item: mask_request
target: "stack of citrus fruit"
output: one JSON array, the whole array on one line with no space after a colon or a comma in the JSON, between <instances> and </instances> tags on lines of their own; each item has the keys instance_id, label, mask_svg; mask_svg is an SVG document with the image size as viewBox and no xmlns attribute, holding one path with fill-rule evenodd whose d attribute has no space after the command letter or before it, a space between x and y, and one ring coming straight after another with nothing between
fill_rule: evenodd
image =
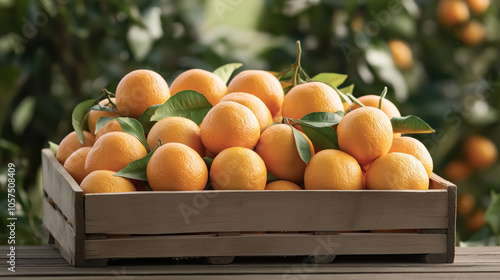
<instances>
[{"instance_id":1,"label":"stack of citrus fruit","mask_svg":"<svg viewBox=\"0 0 500 280\"><path fill-rule=\"evenodd\" d=\"M419 132L432 130L422 128L423 121L403 118L395 105L385 98L385 92L381 96L367 95L358 99L337 89L334 79L319 80L294 76L289 82L283 82L284 73L274 75L267 71L255 70L242 71L228 82L232 72L193 69L180 74L170 86L159 74L149 70L136 70L125 75L119 83L115 95L105 90L101 98L76 107L73 115L79 125L61 141L56 156L85 192L126 192L144 188L155 191L222 190L357 190L366 189L421 190L428 189L433 167L432 158L424 145L415 138L401 136L401 132ZM419 128L411 130L412 125Z\"/></svg>"}]
</instances>

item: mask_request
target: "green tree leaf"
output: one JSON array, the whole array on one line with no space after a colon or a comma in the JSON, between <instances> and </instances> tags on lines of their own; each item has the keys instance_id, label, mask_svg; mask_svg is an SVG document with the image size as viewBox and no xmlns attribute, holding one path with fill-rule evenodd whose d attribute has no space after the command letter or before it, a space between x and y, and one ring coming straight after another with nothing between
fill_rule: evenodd
<instances>
[{"instance_id":1,"label":"green tree leaf","mask_svg":"<svg viewBox=\"0 0 500 280\"><path fill-rule=\"evenodd\" d=\"M280 179L278 178L273 174L271 172L267 171L267 183L268 183L275 181Z\"/></svg>"},{"instance_id":2,"label":"green tree leaf","mask_svg":"<svg viewBox=\"0 0 500 280\"><path fill-rule=\"evenodd\" d=\"M296 122L299 124L306 123L314 127L330 127L338 124L344 115L343 111L339 111L334 113L328 112L316 112L310 113L306 115Z\"/></svg>"},{"instance_id":3,"label":"green tree leaf","mask_svg":"<svg viewBox=\"0 0 500 280\"><path fill-rule=\"evenodd\" d=\"M352 102L347 96L347 94L353 94L354 86L354 84L352 84L348 86L337 90L344 95L340 96L343 102L347 102L350 106L352 103Z\"/></svg>"},{"instance_id":4,"label":"green tree leaf","mask_svg":"<svg viewBox=\"0 0 500 280\"><path fill-rule=\"evenodd\" d=\"M117 121L120 125L123 131L134 136L135 137L141 142L148 151L150 151L150 148L147 142L145 135L144 130L140 122L137 120L133 118L124 117L123 117L116 118Z\"/></svg>"},{"instance_id":5,"label":"green tree leaf","mask_svg":"<svg viewBox=\"0 0 500 280\"><path fill-rule=\"evenodd\" d=\"M500 194L497 194L493 191L491 191L491 198L492 200L490 205L487 209L484 217L487 222L491 227L493 231L496 235L500 233Z\"/></svg>"},{"instance_id":6,"label":"green tree leaf","mask_svg":"<svg viewBox=\"0 0 500 280\"><path fill-rule=\"evenodd\" d=\"M98 104L95 105L90 108L89 107L89 112L90 110L99 111L103 111L115 113L117 112L111 107L105 106Z\"/></svg>"},{"instance_id":7,"label":"green tree leaf","mask_svg":"<svg viewBox=\"0 0 500 280\"><path fill-rule=\"evenodd\" d=\"M96 127L95 132L96 133L107 123L112 120L116 119L118 117L100 117L96 123Z\"/></svg>"},{"instance_id":8,"label":"green tree leaf","mask_svg":"<svg viewBox=\"0 0 500 280\"><path fill-rule=\"evenodd\" d=\"M58 155L57 154L57 150L58 152L59 145L50 141L48 141L49 145L49 147L54 156Z\"/></svg>"},{"instance_id":9,"label":"green tree leaf","mask_svg":"<svg viewBox=\"0 0 500 280\"><path fill-rule=\"evenodd\" d=\"M212 106L208 101L205 96L195 91L191 90L186 90L178 93L169 98L165 103L158 108L150 120L154 121L158 121L167 117L175 116L184 117L190 119L199 125Z\"/></svg>"},{"instance_id":10,"label":"green tree leaf","mask_svg":"<svg viewBox=\"0 0 500 280\"><path fill-rule=\"evenodd\" d=\"M334 149L339 150L337 132L331 127L315 127L305 123L300 125L305 133L313 144L317 146L320 150L327 149Z\"/></svg>"},{"instance_id":11,"label":"green tree leaf","mask_svg":"<svg viewBox=\"0 0 500 280\"><path fill-rule=\"evenodd\" d=\"M348 76L344 74L330 73L321 73L316 75L310 80L318 82L324 82L334 86L334 87L338 87L339 86L345 81Z\"/></svg>"},{"instance_id":12,"label":"green tree leaf","mask_svg":"<svg viewBox=\"0 0 500 280\"><path fill-rule=\"evenodd\" d=\"M84 137L83 132L88 125L87 121L89 109L96 104L96 100L90 99L92 100L86 100L79 103L74 109L72 113L72 125L77 135L79 142L83 145L84 141Z\"/></svg>"},{"instance_id":13,"label":"green tree leaf","mask_svg":"<svg viewBox=\"0 0 500 280\"><path fill-rule=\"evenodd\" d=\"M11 119L12 128L14 132L18 135L24 132L26 128L33 118L35 111L36 101L35 97L31 96L26 96L21 102L13 113Z\"/></svg>"},{"instance_id":14,"label":"green tree leaf","mask_svg":"<svg viewBox=\"0 0 500 280\"><path fill-rule=\"evenodd\" d=\"M153 44L154 39L146 28L140 26L133 23L128 30L127 35L127 41L130 47L130 49L137 61L142 61L146 57L150 50Z\"/></svg>"},{"instance_id":15,"label":"green tree leaf","mask_svg":"<svg viewBox=\"0 0 500 280\"><path fill-rule=\"evenodd\" d=\"M139 118L138 120L142 125L144 129L145 133L149 133L149 132L152 127L156 122L155 121L151 121L152 116L154 115L156 111L162 104L156 104L158 105L153 105L149 107L146 110Z\"/></svg>"},{"instance_id":16,"label":"green tree leaf","mask_svg":"<svg viewBox=\"0 0 500 280\"><path fill-rule=\"evenodd\" d=\"M436 131L431 128L428 124L418 117L411 115L403 117L392 117L391 121L393 128L393 133L432 133Z\"/></svg>"},{"instance_id":17,"label":"green tree leaf","mask_svg":"<svg viewBox=\"0 0 500 280\"><path fill-rule=\"evenodd\" d=\"M149 154L144 157L140 159L134 161L121 170L114 174L114 176L124 177L125 178L139 180L143 181L147 181L147 166L154 152L150 152Z\"/></svg>"},{"instance_id":18,"label":"green tree leaf","mask_svg":"<svg viewBox=\"0 0 500 280\"><path fill-rule=\"evenodd\" d=\"M309 161L311 157L311 153L309 145L307 139L301 134L299 130L298 130L292 126L293 133L296 146L298 152L301 159L307 164Z\"/></svg>"},{"instance_id":19,"label":"green tree leaf","mask_svg":"<svg viewBox=\"0 0 500 280\"><path fill-rule=\"evenodd\" d=\"M207 167L208 171L209 173L210 171L210 169L214 159L209 157L203 157L203 159Z\"/></svg>"},{"instance_id":20,"label":"green tree leaf","mask_svg":"<svg viewBox=\"0 0 500 280\"><path fill-rule=\"evenodd\" d=\"M235 70L239 68L244 64L240 63L230 63L222 66L221 66L215 70L214 70L213 74L214 74L219 77L227 84L227 83L229 80L229 79Z\"/></svg>"}]
</instances>

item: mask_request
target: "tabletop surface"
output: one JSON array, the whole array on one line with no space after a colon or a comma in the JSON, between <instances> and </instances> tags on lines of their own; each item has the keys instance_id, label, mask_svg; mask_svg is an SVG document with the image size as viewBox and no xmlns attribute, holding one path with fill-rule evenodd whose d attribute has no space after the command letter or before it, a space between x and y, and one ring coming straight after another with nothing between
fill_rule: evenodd
<instances>
[{"instance_id":1,"label":"tabletop surface","mask_svg":"<svg viewBox=\"0 0 500 280\"><path fill-rule=\"evenodd\" d=\"M334 274L337 279L402 279L500 279L500 247L479 247L457 248L455 262L451 264L434 264L416 263L414 259L408 256L340 256L331 264L314 264L302 257L237 258L231 265L209 265L200 260L145 259L137 260L113 260L105 267L70 267L54 247L48 246L24 246L16 248L16 273L7 270L7 246L0 246L1 255L0 278L7 277L11 279L114 279L118 280L161 279L211 279L330 279Z\"/></svg>"}]
</instances>

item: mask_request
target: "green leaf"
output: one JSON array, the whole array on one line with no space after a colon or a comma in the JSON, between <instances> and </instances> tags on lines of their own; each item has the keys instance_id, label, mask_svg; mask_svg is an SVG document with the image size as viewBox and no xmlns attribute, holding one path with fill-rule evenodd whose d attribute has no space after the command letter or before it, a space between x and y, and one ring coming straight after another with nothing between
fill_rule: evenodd
<instances>
[{"instance_id":1,"label":"green leaf","mask_svg":"<svg viewBox=\"0 0 500 280\"><path fill-rule=\"evenodd\" d=\"M487 222L491 227L493 231L496 235L500 233L500 194L496 194L493 190L491 193L491 198L492 200L490 205L486 211L484 217Z\"/></svg>"},{"instance_id":2,"label":"green leaf","mask_svg":"<svg viewBox=\"0 0 500 280\"><path fill-rule=\"evenodd\" d=\"M56 156L58 149L59 145L50 141L48 141L50 149L54 156Z\"/></svg>"},{"instance_id":3,"label":"green leaf","mask_svg":"<svg viewBox=\"0 0 500 280\"><path fill-rule=\"evenodd\" d=\"M111 107L105 106L98 104L95 105L90 108L89 107L89 112L90 110L99 111L103 111L115 113L117 112Z\"/></svg>"},{"instance_id":4,"label":"green leaf","mask_svg":"<svg viewBox=\"0 0 500 280\"><path fill-rule=\"evenodd\" d=\"M72 125L77 135L79 142L83 145L84 141L84 137L83 132L86 126L88 125L86 120L88 117L88 112L91 107L96 104L96 100L90 99L92 100L86 100L79 103L74 109L72 113Z\"/></svg>"},{"instance_id":5,"label":"green leaf","mask_svg":"<svg viewBox=\"0 0 500 280\"><path fill-rule=\"evenodd\" d=\"M310 113L306 115L296 122L299 124L306 123L314 127L330 127L338 124L344 115L344 112L340 111L334 113L328 112L316 112Z\"/></svg>"},{"instance_id":6,"label":"green leaf","mask_svg":"<svg viewBox=\"0 0 500 280\"><path fill-rule=\"evenodd\" d=\"M241 63L230 63L219 67L212 73L219 77L227 84L228 81L234 71L239 68L244 64Z\"/></svg>"},{"instance_id":7,"label":"green leaf","mask_svg":"<svg viewBox=\"0 0 500 280\"><path fill-rule=\"evenodd\" d=\"M112 120L116 119L118 117L100 117L97 122L96 125L95 133L96 133L107 123Z\"/></svg>"},{"instance_id":8,"label":"green leaf","mask_svg":"<svg viewBox=\"0 0 500 280\"><path fill-rule=\"evenodd\" d=\"M269 183L273 181L279 180L279 178L278 178L273 174L268 171L267 172L267 183Z\"/></svg>"},{"instance_id":9,"label":"green leaf","mask_svg":"<svg viewBox=\"0 0 500 280\"><path fill-rule=\"evenodd\" d=\"M13 113L11 119L12 126L14 133L19 135L24 132L26 128L30 122L33 118L35 111L36 101L35 97L31 96L26 96L21 102Z\"/></svg>"},{"instance_id":10,"label":"green leaf","mask_svg":"<svg viewBox=\"0 0 500 280\"><path fill-rule=\"evenodd\" d=\"M411 115L403 117L392 117L391 121L393 128L393 133L432 133L436 131L431 128L428 124L418 117Z\"/></svg>"},{"instance_id":11,"label":"green leaf","mask_svg":"<svg viewBox=\"0 0 500 280\"><path fill-rule=\"evenodd\" d=\"M137 61L142 61L146 57L150 50L153 44L154 39L147 29L138 25L134 24L135 25L131 25L127 32L126 38L129 45L132 53Z\"/></svg>"},{"instance_id":12,"label":"green leaf","mask_svg":"<svg viewBox=\"0 0 500 280\"><path fill-rule=\"evenodd\" d=\"M158 108L150 120L154 121L158 121L167 117L175 116L184 117L190 119L199 125L212 106L208 101L205 96L195 91L191 90L186 90L178 93L169 98L165 103Z\"/></svg>"},{"instance_id":13,"label":"green leaf","mask_svg":"<svg viewBox=\"0 0 500 280\"><path fill-rule=\"evenodd\" d=\"M144 157L140 159L134 161L121 170L114 174L114 176L124 177L125 178L134 179L143 181L147 181L147 166L154 152L150 152L149 154Z\"/></svg>"},{"instance_id":14,"label":"green leaf","mask_svg":"<svg viewBox=\"0 0 500 280\"><path fill-rule=\"evenodd\" d=\"M207 168L209 172L214 159L209 157L203 157L203 159L207 167Z\"/></svg>"},{"instance_id":15,"label":"green leaf","mask_svg":"<svg viewBox=\"0 0 500 280\"><path fill-rule=\"evenodd\" d=\"M387 93L387 87L384 87L383 92L382 90L381 96L379 100L378 108L381 110L382 108L383 100L384 100Z\"/></svg>"},{"instance_id":16,"label":"green leaf","mask_svg":"<svg viewBox=\"0 0 500 280\"><path fill-rule=\"evenodd\" d=\"M162 104L156 104L158 105L153 105L149 107L148 108L139 118L138 120L142 125L144 129L145 133L149 133L149 132L152 127L156 122L152 121L151 120L152 116L154 115L156 111Z\"/></svg>"},{"instance_id":17,"label":"green leaf","mask_svg":"<svg viewBox=\"0 0 500 280\"><path fill-rule=\"evenodd\" d=\"M337 132L331 127L320 127L322 128L312 126L306 123L301 124L302 129L314 145L316 145L320 150L327 149L334 149L339 150Z\"/></svg>"},{"instance_id":18,"label":"green leaf","mask_svg":"<svg viewBox=\"0 0 500 280\"><path fill-rule=\"evenodd\" d=\"M343 88L338 89L339 92L343 94L343 96L341 96L341 98L343 102L347 102L350 106L352 103L352 102L347 96L347 94L353 94L354 86L354 84L352 84L348 86Z\"/></svg>"},{"instance_id":19,"label":"green leaf","mask_svg":"<svg viewBox=\"0 0 500 280\"><path fill-rule=\"evenodd\" d=\"M305 136L300 133L301 132L292 126L292 129L296 146L298 152L301 159L307 164L309 161L311 157L311 153L308 141L307 140Z\"/></svg>"},{"instance_id":20,"label":"green leaf","mask_svg":"<svg viewBox=\"0 0 500 280\"><path fill-rule=\"evenodd\" d=\"M126 117L120 117L115 119L117 120L117 121L120 125L123 131L132 135L138 139L144 146L149 152L150 148L147 142L143 128L139 121L135 119Z\"/></svg>"},{"instance_id":21,"label":"green leaf","mask_svg":"<svg viewBox=\"0 0 500 280\"><path fill-rule=\"evenodd\" d=\"M343 74L331 73L320 73L315 76L310 80L318 82L324 82L334 86L334 87L338 87L340 85L345 81L348 76Z\"/></svg>"}]
</instances>

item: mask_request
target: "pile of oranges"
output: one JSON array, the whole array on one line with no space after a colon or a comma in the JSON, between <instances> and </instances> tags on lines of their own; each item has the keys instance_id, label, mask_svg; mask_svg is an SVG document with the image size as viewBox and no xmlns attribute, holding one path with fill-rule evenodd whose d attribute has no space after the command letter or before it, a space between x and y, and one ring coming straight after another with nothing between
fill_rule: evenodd
<instances>
[{"instance_id":1,"label":"pile of oranges","mask_svg":"<svg viewBox=\"0 0 500 280\"><path fill-rule=\"evenodd\" d=\"M56 155L58 160L86 193L125 192L140 190L166 191L237 190L358 190L366 189L419 190L428 189L433 167L432 158L423 144L416 139L395 131L390 119L402 117L394 104L382 96L367 95L349 100L334 86L328 83L310 80L292 84L283 82L271 72L259 70L245 70L234 76L228 83L214 73L199 69L191 69L179 75L170 85L156 72L149 70L135 70L123 77L117 87L115 94L108 94L96 101L87 113L82 131L73 131L60 142ZM134 133L130 133L132 124L143 120L146 111L159 108L173 100L190 108L181 114L158 119L150 128L135 127ZM191 106L183 94L187 91L203 95L209 106L201 120L186 117L191 112L201 112L196 104ZM338 119L328 124L324 116ZM312 120L306 128L300 120ZM333 146L325 148L321 141L325 140ZM134 175L144 174L142 179Z\"/></svg>"}]
</instances>

